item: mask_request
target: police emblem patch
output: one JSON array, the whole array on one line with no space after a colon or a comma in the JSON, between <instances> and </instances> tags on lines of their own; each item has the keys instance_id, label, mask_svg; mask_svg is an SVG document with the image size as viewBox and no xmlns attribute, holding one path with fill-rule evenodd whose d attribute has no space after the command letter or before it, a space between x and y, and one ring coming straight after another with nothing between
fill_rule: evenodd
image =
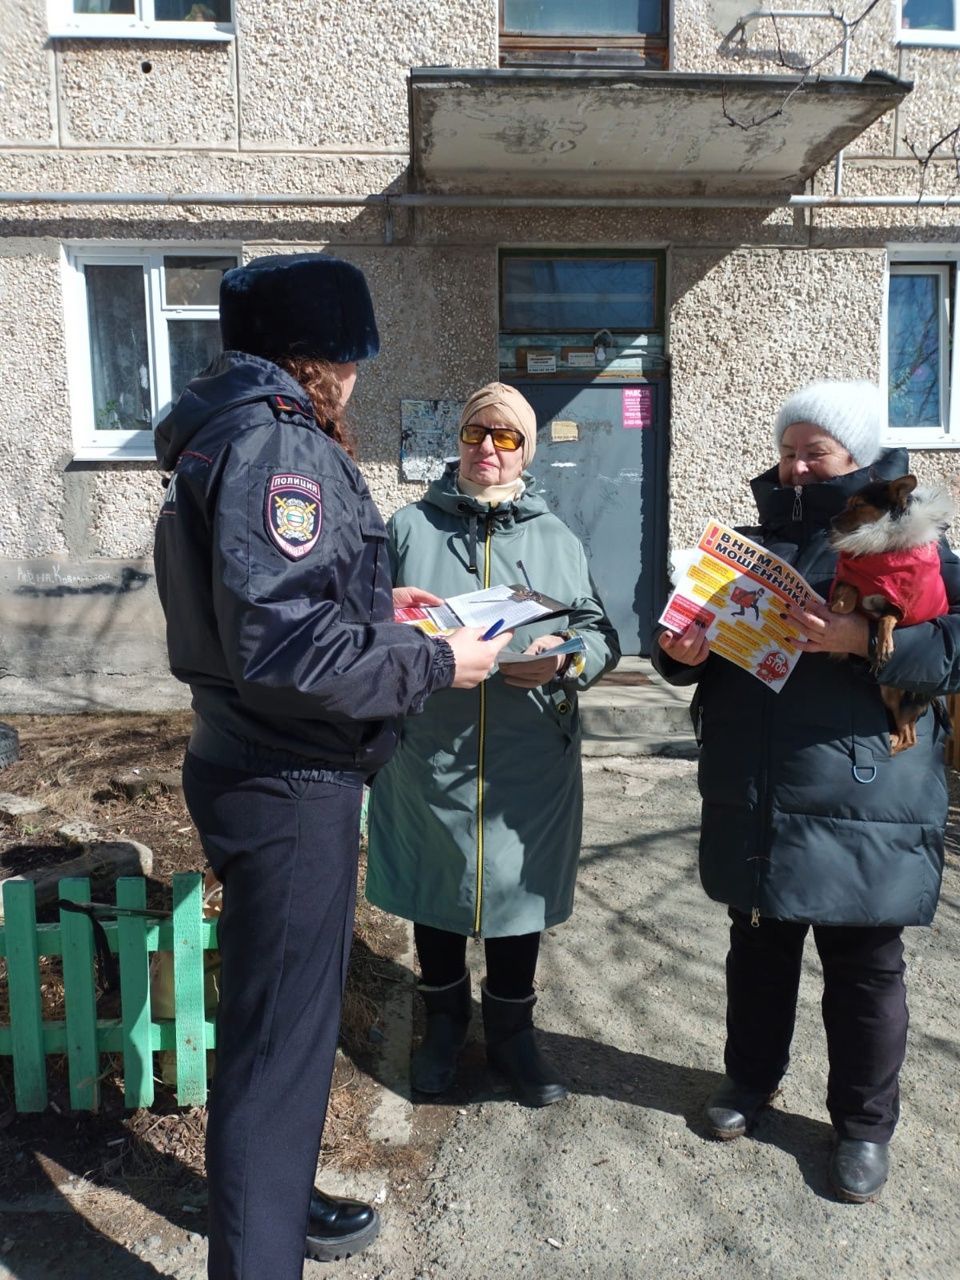
<instances>
[{"instance_id":1,"label":"police emblem patch","mask_svg":"<svg viewBox=\"0 0 960 1280\"><path fill-rule=\"evenodd\" d=\"M319 483L299 473L276 473L268 480L265 499L265 518L266 528L272 540L285 556L294 560L302 558L310 552L318 541L321 525L321 496Z\"/></svg>"}]
</instances>

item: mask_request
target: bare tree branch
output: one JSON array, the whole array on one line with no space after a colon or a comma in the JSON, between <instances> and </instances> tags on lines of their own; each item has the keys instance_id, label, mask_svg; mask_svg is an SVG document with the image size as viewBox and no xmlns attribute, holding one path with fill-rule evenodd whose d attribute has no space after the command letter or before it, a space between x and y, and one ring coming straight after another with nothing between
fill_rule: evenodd
<instances>
[{"instance_id":1,"label":"bare tree branch","mask_svg":"<svg viewBox=\"0 0 960 1280\"><path fill-rule=\"evenodd\" d=\"M918 194L918 201L924 192L929 166L939 151L948 145L952 154L954 172L960 182L960 123L931 144L924 154L907 135L903 135L902 140L917 162L920 170L920 182Z\"/></svg>"},{"instance_id":2,"label":"bare tree branch","mask_svg":"<svg viewBox=\"0 0 960 1280\"><path fill-rule=\"evenodd\" d=\"M765 59L800 75L797 83L785 92L777 107L765 113L748 118L739 117L727 108L726 86L722 86L722 113L729 125L744 130L754 129L782 115L793 97L814 79L820 68L853 40L859 28L882 0L870 0L863 9L846 23L844 35L817 57L804 61L802 56L785 50L779 20L780 15L772 10L763 15L772 24L776 46L775 50L748 49L747 23L750 15L744 15L720 43L719 52L731 57ZM919 146L906 134L901 139L910 151L919 168L919 183L918 200L923 196L931 163L949 150L956 179L960 183L960 122L926 147ZM844 21L844 15L831 7L824 13L839 21Z\"/></svg>"},{"instance_id":3,"label":"bare tree branch","mask_svg":"<svg viewBox=\"0 0 960 1280\"><path fill-rule=\"evenodd\" d=\"M770 12L768 16L773 26L778 51L771 60L790 70L800 72L800 77L796 85L787 92L777 108L759 116L746 120L735 117L726 109L725 92L723 96L723 115L730 125L746 130L753 129L781 115L790 101L814 76L815 71L840 51L871 12L880 4L880 0L870 0L863 10L847 24L844 35L815 59L804 61L795 55L788 55L784 51L776 13ZM741 50L748 53L745 23L743 19L721 41L720 52L729 52L732 40L739 34L739 45ZM831 8L825 12L840 20L842 16ZM753 51L756 58L764 55L759 51Z\"/></svg>"}]
</instances>

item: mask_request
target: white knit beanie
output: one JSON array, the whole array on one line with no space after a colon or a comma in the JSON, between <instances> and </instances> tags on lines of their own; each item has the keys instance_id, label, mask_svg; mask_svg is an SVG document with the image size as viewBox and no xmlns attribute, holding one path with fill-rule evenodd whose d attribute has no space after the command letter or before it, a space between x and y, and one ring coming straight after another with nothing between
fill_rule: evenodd
<instances>
[{"instance_id":1,"label":"white knit beanie","mask_svg":"<svg viewBox=\"0 0 960 1280\"><path fill-rule=\"evenodd\" d=\"M880 451L880 438L886 419L886 407L880 388L869 380L849 381L819 381L808 384L786 399L776 417L774 428L775 443L779 449L784 432L793 423L810 423L820 427L846 449L861 469L874 462Z\"/></svg>"}]
</instances>

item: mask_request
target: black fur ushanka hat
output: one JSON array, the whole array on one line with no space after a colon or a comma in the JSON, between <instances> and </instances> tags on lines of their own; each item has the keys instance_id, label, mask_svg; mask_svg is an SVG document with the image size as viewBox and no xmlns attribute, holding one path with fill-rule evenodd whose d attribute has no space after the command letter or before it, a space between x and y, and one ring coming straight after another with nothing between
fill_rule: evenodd
<instances>
[{"instance_id":1,"label":"black fur ushanka hat","mask_svg":"<svg viewBox=\"0 0 960 1280\"><path fill-rule=\"evenodd\" d=\"M273 359L288 355L320 358L336 363L349 363L377 355L380 344L369 290L363 273L354 265L323 254L299 254L265 256L225 272L220 287L220 324L224 348Z\"/></svg>"}]
</instances>

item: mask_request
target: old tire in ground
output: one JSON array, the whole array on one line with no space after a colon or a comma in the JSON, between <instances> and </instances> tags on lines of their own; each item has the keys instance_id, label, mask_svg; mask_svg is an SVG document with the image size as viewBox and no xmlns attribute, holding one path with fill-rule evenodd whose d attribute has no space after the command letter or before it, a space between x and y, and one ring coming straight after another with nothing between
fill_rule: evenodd
<instances>
[{"instance_id":1,"label":"old tire in ground","mask_svg":"<svg viewBox=\"0 0 960 1280\"><path fill-rule=\"evenodd\" d=\"M4 768L18 760L20 756L18 735L15 729L6 724L0 723L0 769Z\"/></svg>"}]
</instances>

